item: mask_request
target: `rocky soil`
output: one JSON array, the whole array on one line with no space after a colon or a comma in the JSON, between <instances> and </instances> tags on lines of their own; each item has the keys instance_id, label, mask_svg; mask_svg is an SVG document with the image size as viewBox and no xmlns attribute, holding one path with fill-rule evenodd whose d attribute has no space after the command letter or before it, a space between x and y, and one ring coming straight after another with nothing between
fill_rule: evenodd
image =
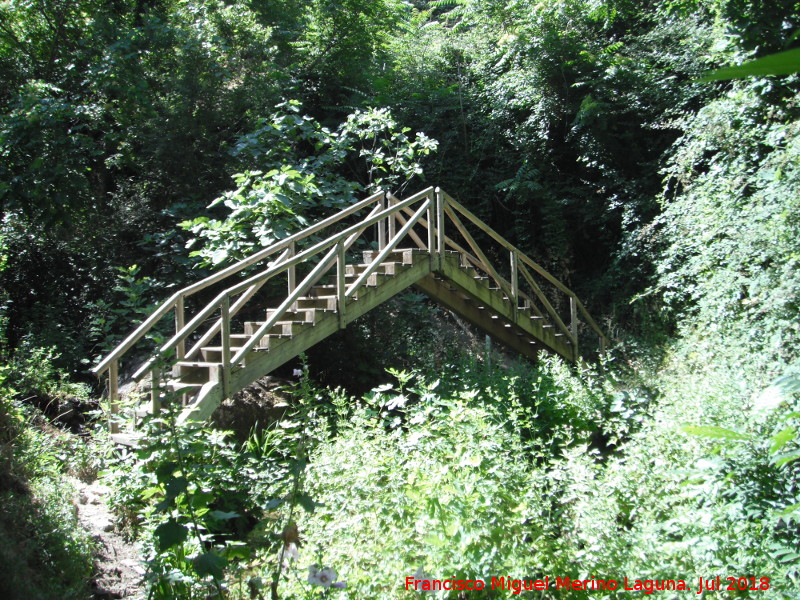
<instances>
[{"instance_id":1,"label":"rocky soil","mask_svg":"<svg viewBox=\"0 0 800 600\"><path fill-rule=\"evenodd\" d=\"M76 480L75 484L78 494L76 505L80 523L91 535L97 546L94 574L90 582L89 599L94 600L126 599L135 600L143 600L148 596L143 579L145 571L136 547L114 531L114 519L107 506L105 498L109 492L108 488L97 481L88 484Z\"/></svg>"}]
</instances>

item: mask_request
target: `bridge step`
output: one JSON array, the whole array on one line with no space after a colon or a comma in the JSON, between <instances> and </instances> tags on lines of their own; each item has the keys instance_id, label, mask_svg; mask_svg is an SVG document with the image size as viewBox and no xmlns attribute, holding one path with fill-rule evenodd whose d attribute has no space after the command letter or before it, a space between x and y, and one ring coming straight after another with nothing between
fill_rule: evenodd
<instances>
[{"instance_id":1,"label":"bridge step","mask_svg":"<svg viewBox=\"0 0 800 600\"><path fill-rule=\"evenodd\" d=\"M301 322L314 323L316 315L314 309L299 309L295 310L289 310L284 313L285 321ZM271 318L277 311L276 309L266 309L266 319Z\"/></svg>"},{"instance_id":2,"label":"bridge step","mask_svg":"<svg viewBox=\"0 0 800 600\"><path fill-rule=\"evenodd\" d=\"M384 264L391 262L399 262L403 264L410 265L414 264L419 261L425 259L429 256L427 251L419 249L396 249L389 254L390 259L384 262ZM371 263L378 255L380 251L372 250L367 250L362 252L363 262L367 264Z\"/></svg>"},{"instance_id":3,"label":"bridge step","mask_svg":"<svg viewBox=\"0 0 800 600\"><path fill-rule=\"evenodd\" d=\"M334 295L330 296L304 297L298 299L297 303L299 308L304 309L312 309L335 310L337 305L337 297Z\"/></svg>"},{"instance_id":4,"label":"bridge step","mask_svg":"<svg viewBox=\"0 0 800 600\"><path fill-rule=\"evenodd\" d=\"M402 267L404 263L392 262L385 262L377 267L376 273L390 275L396 274ZM346 265L345 270L345 276L356 276L361 274L367 270L370 264L357 264L355 265Z\"/></svg>"}]
</instances>

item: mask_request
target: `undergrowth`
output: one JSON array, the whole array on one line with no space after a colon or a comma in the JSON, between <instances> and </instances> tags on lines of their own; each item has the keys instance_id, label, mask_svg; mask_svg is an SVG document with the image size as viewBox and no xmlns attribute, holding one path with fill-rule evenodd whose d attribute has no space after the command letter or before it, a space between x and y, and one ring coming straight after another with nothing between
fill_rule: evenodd
<instances>
[{"instance_id":1,"label":"undergrowth","mask_svg":"<svg viewBox=\"0 0 800 600\"><path fill-rule=\"evenodd\" d=\"M96 457L89 451L87 443L54 428L36 407L23 402L23 396L12 387L12 377L16 377L15 368L1 367L0 372L0 507L0 572L0 596L9 600L49 600L53 598L84 599L92 569L94 544L78 522L75 501L75 490L71 482L73 477L90 477L96 466ZM54 374L50 356L43 350L26 357L24 361L31 379L18 378L24 387L32 384L37 372ZM50 399L75 393L76 387L61 387L51 378L42 394L50 394ZM21 356L13 366L18 368L23 362Z\"/></svg>"}]
</instances>

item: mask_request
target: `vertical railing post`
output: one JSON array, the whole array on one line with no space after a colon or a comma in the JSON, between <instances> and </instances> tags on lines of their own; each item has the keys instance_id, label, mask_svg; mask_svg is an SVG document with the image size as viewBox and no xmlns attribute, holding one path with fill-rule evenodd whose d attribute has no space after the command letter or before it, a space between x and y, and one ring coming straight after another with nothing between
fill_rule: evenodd
<instances>
[{"instance_id":1,"label":"vertical railing post","mask_svg":"<svg viewBox=\"0 0 800 600\"><path fill-rule=\"evenodd\" d=\"M382 219L376 223L377 228L378 246L378 250L381 251L385 248L386 244L386 220ZM386 194L384 193L380 200L381 211L385 210L387 205Z\"/></svg>"},{"instance_id":2,"label":"vertical railing post","mask_svg":"<svg viewBox=\"0 0 800 600\"><path fill-rule=\"evenodd\" d=\"M345 260L345 251L344 240L340 240L337 244L337 258L336 265L337 269L336 284L338 323L340 329L344 329L346 325L346 315L345 278L346 267Z\"/></svg>"},{"instance_id":3,"label":"vertical railing post","mask_svg":"<svg viewBox=\"0 0 800 600\"><path fill-rule=\"evenodd\" d=\"M573 340L573 345L574 357L577 362L578 358L578 326L577 307L576 298L571 295L570 298L570 330Z\"/></svg>"},{"instance_id":4,"label":"vertical railing post","mask_svg":"<svg viewBox=\"0 0 800 600\"><path fill-rule=\"evenodd\" d=\"M231 333L230 314L230 298L226 295L222 298L221 305L221 335L222 357L222 370L221 377L222 381L223 395L225 399L230 398L231 386L230 376L231 366L231 356L230 337Z\"/></svg>"},{"instance_id":5,"label":"vertical railing post","mask_svg":"<svg viewBox=\"0 0 800 600\"><path fill-rule=\"evenodd\" d=\"M427 224L427 240L428 250L431 262L431 268L435 271L438 267L437 255L436 248L435 226L434 217L435 213L434 208L435 196L432 192L427 195L428 203L426 214Z\"/></svg>"},{"instance_id":6,"label":"vertical railing post","mask_svg":"<svg viewBox=\"0 0 800 600\"><path fill-rule=\"evenodd\" d=\"M185 324L185 304L183 295L179 295L176 301L175 308L175 332L176 334L184 328ZM182 339L177 345L176 350L176 356L178 360L183 360L185 356L185 340Z\"/></svg>"},{"instance_id":7,"label":"vertical railing post","mask_svg":"<svg viewBox=\"0 0 800 600\"><path fill-rule=\"evenodd\" d=\"M109 365L108 373L109 383L109 430L111 434L119 433L119 424L117 420L119 412L118 374L118 362L115 358Z\"/></svg>"},{"instance_id":8,"label":"vertical railing post","mask_svg":"<svg viewBox=\"0 0 800 600\"><path fill-rule=\"evenodd\" d=\"M510 254L511 282L511 293L512 297L510 300L512 304L512 309L514 317L516 317L519 306L518 300L519 296L519 287L518 274L519 256L518 252L515 248Z\"/></svg>"},{"instance_id":9,"label":"vertical railing post","mask_svg":"<svg viewBox=\"0 0 800 600\"><path fill-rule=\"evenodd\" d=\"M151 370L151 414L155 417L159 413L161 408L160 387L160 371L158 367L156 367Z\"/></svg>"},{"instance_id":10,"label":"vertical railing post","mask_svg":"<svg viewBox=\"0 0 800 600\"><path fill-rule=\"evenodd\" d=\"M445 252L444 214L445 197L443 192L437 187L435 192L436 200L436 224L438 265L438 269L442 271Z\"/></svg>"},{"instance_id":11,"label":"vertical railing post","mask_svg":"<svg viewBox=\"0 0 800 600\"><path fill-rule=\"evenodd\" d=\"M290 295L294 292L296 285L296 266L292 266L287 269L287 294ZM295 256L296 249L295 242L291 242L287 250L287 254L286 259L289 260Z\"/></svg>"},{"instance_id":12,"label":"vertical railing post","mask_svg":"<svg viewBox=\"0 0 800 600\"><path fill-rule=\"evenodd\" d=\"M392 212L389 216L388 221L388 236L389 240L393 240L396 234L396 213ZM387 196L387 208L393 206L395 202L395 197L389 193Z\"/></svg>"},{"instance_id":13,"label":"vertical railing post","mask_svg":"<svg viewBox=\"0 0 800 600\"><path fill-rule=\"evenodd\" d=\"M291 295L293 293L296 286L296 266L292 266L287 269L287 295ZM286 260L289 260L294 257L296 250L295 242L291 242L287 250ZM295 304L292 309L293 310L297 309Z\"/></svg>"}]
</instances>

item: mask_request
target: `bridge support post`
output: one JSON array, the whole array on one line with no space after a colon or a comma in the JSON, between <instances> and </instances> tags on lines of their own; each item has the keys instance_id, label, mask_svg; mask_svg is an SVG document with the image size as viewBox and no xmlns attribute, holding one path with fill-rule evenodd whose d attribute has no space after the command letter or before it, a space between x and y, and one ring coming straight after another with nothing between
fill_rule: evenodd
<instances>
[{"instance_id":1,"label":"bridge support post","mask_svg":"<svg viewBox=\"0 0 800 600\"><path fill-rule=\"evenodd\" d=\"M378 250L380 251L384 249L386 245L386 224L384 220L381 220L376 223L377 228L378 246ZM387 202L385 193L381 196L380 203L381 211L385 210L387 206Z\"/></svg>"},{"instance_id":2,"label":"bridge support post","mask_svg":"<svg viewBox=\"0 0 800 600\"><path fill-rule=\"evenodd\" d=\"M436 245L435 226L434 216L435 212L435 205L436 195L432 191L428 195L428 205L426 213L427 225L427 243L431 264L431 269L435 271L439 269L439 265L437 249Z\"/></svg>"},{"instance_id":3,"label":"bridge support post","mask_svg":"<svg viewBox=\"0 0 800 600\"><path fill-rule=\"evenodd\" d=\"M436 219L436 234L437 238L436 245L436 250L438 258L436 268L440 272L443 268L443 264L445 252L445 245L444 222L445 222L444 213L445 198L441 189L437 187L435 191Z\"/></svg>"},{"instance_id":4,"label":"bridge support post","mask_svg":"<svg viewBox=\"0 0 800 600\"><path fill-rule=\"evenodd\" d=\"M185 325L185 317L184 296L180 295L176 298L175 309L175 330L176 334L182 330ZM176 345L176 356L178 360L182 360L185 356L185 339L183 339Z\"/></svg>"},{"instance_id":5,"label":"bridge support post","mask_svg":"<svg viewBox=\"0 0 800 600\"><path fill-rule=\"evenodd\" d=\"M231 386L231 357L230 336L231 332L230 325L230 298L226 295L222 298L221 305L221 335L222 357L221 374L223 393L225 399L230 398Z\"/></svg>"},{"instance_id":6,"label":"bridge support post","mask_svg":"<svg viewBox=\"0 0 800 600\"><path fill-rule=\"evenodd\" d=\"M337 258L336 263L337 273L336 278L337 310L339 330L346 328L346 320L345 273L346 269L345 258L345 248L344 243L341 239L337 244Z\"/></svg>"},{"instance_id":7,"label":"bridge support post","mask_svg":"<svg viewBox=\"0 0 800 600\"><path fill-rule=\"evenodd\" d=\"M512 304L512 312L515 322L517 321L517 317L519 305L518 301L519 295L519 279L518 274L519 258L518 253L515 248L510 254L511 282L511 296L510 300Z\"/></svg>"},{"instance_id":8,"label":"bridge support post","mask_svg":"<svg viewBox=\"0 0 800 600\"><path fill-rule=\"evenodd\" d=\"M396 233L396 226L397 222L396 217L396 213L393 212L388 218L388 240L394 240ZM390 193L386 197L386 208L390 207L395 204L395 198Z\"/></svg>"},{"instance_id":9,"label":"bridge support post","mask_svg":"<svg viewBox=\"0 0 800 600\"><path fill-rule=\"evenodd\" d=\"M296 285L296 270L295 266L292 266L287 269L287 294L290 295L294 292ZM296 248L295 243L292 241L286 251L286 258L290 259L295 256Z\"/></svg>"}]
</instances>

